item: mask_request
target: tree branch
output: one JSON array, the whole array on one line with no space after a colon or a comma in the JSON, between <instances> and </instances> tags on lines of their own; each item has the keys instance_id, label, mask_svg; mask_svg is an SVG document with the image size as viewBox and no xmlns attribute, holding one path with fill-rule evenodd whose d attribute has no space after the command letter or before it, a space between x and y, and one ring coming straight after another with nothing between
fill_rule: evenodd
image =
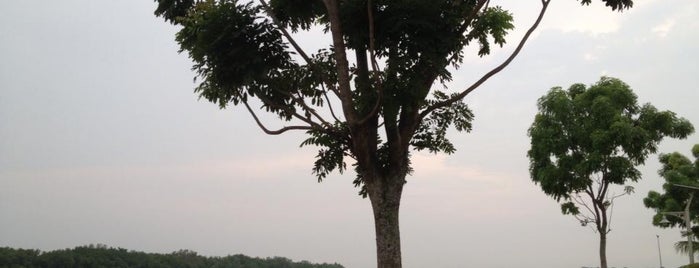
<instances>
[{"instance_id":1,"label":"tree branch","mask_svg":"<svg viewBox=\"0 0 699 268\"><path fill-rule=\"evenodd\" d=\"M374 116L379 112L380 105L382 97L382 82L378 76L379 71L379 67L376 60L375 49L375 33L373 11L373 5L372 0L368 0L367 5L367 10L369 29L369 41L368 48L370 53L369 54L372 69L375 75L375 76L377 88L376 92L377 96L375 104L371 111L356 123L359 125L364 124L368 120Z\"/></svg>"},{"instance_id":2,"label":"tree branch","mask_svg":"<svg viewBox=\"0 0 699 268\"><path fill-rule=\"evenodd\" d=\"M600 217L601 217L599 209L599 203L598 203L594 194L594 191L591 185L588 185L588 189L585 190L585 191L591 199L592 205L594 209L594 213L595 221L596 226L599 227L601 223L600 222Z\"/></svg>"},{"instance_id":3,"label":"tree branch","mask_svg":"<svg viewBox=\"0 0 699 268\"><path fill-rule=\"evenodd\" d=\"M319 120L320 120L322 125L330 126L332 124L330 124L322 117L316 112L316 110L307 105L305 101L301 97L297 96L292 96L294 95L287 92L281 91L280 92L284 94L288 94L289 97L295 102L300 105L303 110L313 115Z\"/></svg>"},{"instance_id":4,"label":"tree branch","mask_svg":"<svg viewBox=\"0 0 699 268\"><path fill-rule=\"evenodd\" d=\"M350 126L354 125L358 121L356 112L353 104L350 84L349 71L349 65L347 60L343 34L340 20L338 4L336 0L323 0L326 7L333 41L333 45L335 52L336 67L338 78L339 89L338 96L341 100L344 115Z\"/></svg>"},{"instance_id":5,"label":"tree branch","mask_svg":"<svg viewBox=\"0 0 699 268\"><path fill-rule=\"evenodd\" d=\"M603 172L602 179L597 196L600 201L603 201L607 196L608 186L609 188L609 182L604 178L606 178L606 174L607 173Z\"/></svg>"},{"instance_id":6,"label":"tree branch","mask_svg":"<svg viewBox=\"0 0 699 268\"><path fill-rule=\"evenodd\" d=\"M622 196L627 195L627 193L623 193L621 194L615 195L610 198L609 197L610 202L614 203L612 202L617 198Z\"/></svg>"},{"instance_id":7,"label":"tree branch","mask_svg":"<svg viewBox=\"0 0 699 268\"><path fill-rule=\"evenodd\" d=\"M449 99L441 102L436 103L428 107L420 113L419 119L422 119L434 110L448 106L462 99L494 75L498 73L513 61L513 60L519 53L530 36L540 23L545 13L550 2L550 0L542 0L542 7L538 16L534 24L529 28L516 48L510 56L501 64L484 75L477 81L460 93Z\"/></svg>"},{"instance_id":8,"label":"tree branch","mask_svg":"<svg viewBox=\"0 0 699 268\"><path fill-rule=\"evenodd\" d=\"M614 205L613 200L610 200L610 208L608 216L607 227L607 231L605 232L609 233L611 230L611 226L613 214L613 207Z\"/></svg>"},{"instance_id":9,"label":"tree branch","mask_svg":"<svg viewBox=\"0 0 699 268\"><path fill-rule=\"evenodd\" d=\"M324 128L320 124L315 122L310 117L305 117L301 115L295 111L291 111L292 106L288 106L276 104L267 98L261 95L256 95L257 98L262 101L264 105L282 110L283 110L289 113L294 117L308 124L313 127L320 129ZM279 90L277 91L290 97L293 101L298 103L292 95L287 92L283 92ZM303 108L302 106L302 110L306 110Z\"/></svg>"},{"instance_id":10,"label":"tree branch","mask_svg":"<svg viewBox=\"0 0 699 268\"><path fill-rule=\"evenodd\" d=\"M331 115L335 120L337 122L339 122L340 121L336 115L333 108L330 100L327 94L327 92L325 89L323 92L323 95L327 103L329 111L330 111ZM321 87L324 87L322 84Z\"/></svg>"},{"instance_id":11,"label":"tree branch","mask_svg":"<svg viewBox=\"0 0 699 268\"><path fill-rule=\"evenodd\" d=\"M263 131L264 132L269 135L278 135L290 130L309 130L313 128L309 126L287 126L282 128L278 130L270 130L263 125L257 116L248 104L244 99L243 103L256 122L257 124Z\"/></svg>"},{"instance_id":12,"label":"tree branch","mask_svg":"<svg viewBox=\"0 0 699 268\"><path fill-rule=\"evenodd\" d=\"M593 210L591 209L587 203L585 203L581 196L578 194L573 195L575 196L571 196L571 199L578 204L586 208L591 215L593 215L595 214Z\"/></svg>"},{"instance_id":13,"label":"tree branch","mask_svg":"<svg viewBox=\"0 0 699 268\"><path fill-rule=\"evenodd\" d=\"M282 25L277 18L270 7L265 0L260 0L261 3L265 11L277 26L282 33L289 42L304 60L309 64L313 63L305 52L297 43L291 36L288 32Z\"/></svg>"}]
</instances>

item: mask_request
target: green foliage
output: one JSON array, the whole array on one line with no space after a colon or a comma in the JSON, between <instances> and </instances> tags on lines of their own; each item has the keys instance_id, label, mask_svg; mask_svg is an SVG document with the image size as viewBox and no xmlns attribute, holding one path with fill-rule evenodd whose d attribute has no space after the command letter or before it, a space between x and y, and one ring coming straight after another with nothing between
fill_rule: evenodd
<instances>
[{"instance_id":1,"label":"green foliage","mask_svg":"<svg viewBox=\"0 0 699 268\"><path fill-rule=\"evenodd\" d=\"M167 21L174 24L181 18L187 15L188 11L194 4L196 0L158 0L158 6L154 13L159 16L161 16Z\"/></svg>"},{"instance_id":2,"label":"green foliage","mask_svg":"<svg viewBox=\"0 0 699 268\"><path fill-rule=\"evenodd\" d=\"M567 90L557 87L552 89L538 101L539 112L529 130L531 141L531 148L528 152L531 178L544 192L559 202L563 199L561 206L562 213L573 215L584 227L593 222L592 229L600 235L600 266L606 268L606 236L611 230L612 209L616 198L632 193L634 189L630 186L624 187L621 194L611 192L610 185L621 185L639 180L642 176L635 166L643 164L648 155L656 152L658 143L665 137L684 138L693 132L693 127L686 119L680 118L670 111L659 111L649 104L639 105L636 96L627 84L616 78L602 77L598 82L588 87L582 84L574 84Z\"/></svg>"},{"instance_id":3,"label":"green foliage","mask_svg":"<svg viewBox=\"0 0 699 268\"><path fill-rule=\"evenodd\" d=\"M344 132L331 133L313 130L308 131L309 137L301 143L301 146L314 145L320 147L319 151L316 157L317 160L314 165L313 169L313 173L317 175L319 182L334 170L338 170L341 174L346 169L346 165L344 161L344 155L349 149L349 143L341 138L346 136L346 131L349 131L342 125L337 125L335 129Z\"/></svg>"},{"instance_id":4,"label":"green foliage","mask_svg":"<svg viewBox=\"0 0 699 268\"><path fill-rule=\"evenodd\" d=\"M43 253L36 250L15 249L6 247L0 248L0 268L9 267L24 267L28 268L41 267L121 267L182 268L205 268L313 268L343 268L341 264L313 264L306 261L294 262L286 258L279 257L269 258L254 258L243 255L231 255L224 257L208 257L200 256L196 252L188 250L182 250L167 254L159 254L130 251L120 248L109 248L103 245L90 245L71 249L57 250Z\"/></svg>"},{"instance_id":5,"label":"green foliage","mask_svg":"<svg viewBox=\"0 0 699 268\"><path fill-rule=\"evenodd\" d=\"M218 104L223 108L230 102L235 104L251 95L270 99L272 104L285 105L289 97L284 92L285 87L279 84L283 81L291 83L302 83L305 74L295 74L302 71L295 68L283 42L281 35L268 20L259 20L261 9L250 4L241 5L233 1L207 1L198 3L189 11L188 15L177 21L184 27L177 35L177 40L181 46L181 51L187 51L195 64L193 68L203 80L196 90L200 96ZM286 107L275 107L270 104L269 109L282 113ZM291 118L288 114L284 118Z\"/></svg>"},{"instance_id":6,"label":"green foliage","mask_svg":"<svg viewBox=\"0 0 699 268\"><path fill-rule=\"evenodd\" d=\"M662 213L665 212L684 211L691 194L695 193L689 208L694 221L699 215L699 195L696 194L696 190L675 186L676 185L681 185L693 187L699 187L699 144L692 147L692 153L696 159L692 161L685 156L677 152L666 154L661 154L659 160L662 165L659 171L659 175L666 179L663 185L664 193L660 193L655 191L650 191L647 196L643 201L646 207L653 209L657 212L652 221L654 225L662 228L675 227L685 228L685 223L683 219L670 216L664 217ZM660 223L665 217L670 224L665 225Z\"/></svg>"},{"instance_id":7,"label":"green foliage","mask_svg":"<svg viewBox=\"0 0 699 268\"><path fill-rule=\"evenodd\" d=\"M612 8L613 10L617 10L621 11L626 8L630 8L634 5L632 0L603 0L604 3L605 1L605 5ZM592 1L593 0L582 0L581 3L585 5L589 5Z\"/></svg>"},{"instance_id":8,"label":"green foliage","mask_svg":"<svg viewBox=\"0 0 699 268\"><path fill-rule=\"evenodd\" d=\"M423 120L414 135L411 145L418 151L426 149L433 153L442 152L450 154L456 150L452 143L446 137L447 131L452 125L458 131L464 131L469 132L472 127L471 122L474 116L472 112L463 101L459 101L453 105L442 108L436 110ZM430 105L438 101L442 101L452 97L440 91L434 91L434 100L428 100L426 104Z\"/></svg>"},{"instance_id":9,"label":"green foliage","mask_svg":"<svg viewBox=\"0 0 699 268\"><path fill-rule=\"evenodd\" d=\"M463 101L464 97L513 61L546 12L551 0L542 0L539 15L510 56L463 91L453 94L443 93L435 84L444 86L452 79L452 71L461 67L468 46L477 46L477 56L489 55L493 46L504 46L507 35L514 27L512 13L499 6L490 6L489 0L268 0L155 0L158 4L155 14L180 27L176 37L182 51L189 54L200 82L195 91L221 108L242 103L265 134L276 135L292 130L304 130L309 137L300 144L320 147L312 170L320 181L333 171L344 172L346 156L352 159L357 176L353 183L360 188L360 196L371 198L377 227L378 266L400 267L400 243L398 233L398 210L405 178L412 171L410 157L414 150L427 150L434 153L453 153L456 149L446 136L448 129L470 132L473 114ZM632 164L642 162L645 152L654 149L653 145L629 159L602 150L598 155L569 155L556 151L559 164L590 172L600 169L594 163L604 163L605 168L615 170L604 178L617 184L629 177L636 180L638 175ZM298 46L290 32L308 30L314 27L323 28L333 44L311 56ZM262 104L261 108L291 125L275 130L267 129L247 100ZM586 182L555 183L551 180L534 179L559 198L568 188L579 189ZM540 161L536 165L537 176L567 178L571 174ZM606 132L594 133L590 142L595 149L610 148ZM633 0L602 0L615 11L631 7ZM601 101L597 106L612 110L594 109L603 116L615 113L614 106ZM628 146L634 141L646 139L645 135L628 132L624 137ZM576 158L589 157L588 167L574 165ZM667 116L648 112L654 118L645 120L663 122ZM629 130L622 119L615 127L619 132ZM546 159L539 156L542 148L537 148L532 155L538 160ZM590 0L582 0L582 4L589 4Z\"/></svg>"},{"instance_id":10,"label":"green foliage","mask_svg":"<svg viewBox=\"0 0 699 268\"><path fill-rule=\"evenodd\" d=\"M356 53L356 65L340 71L334 47L323 49L314 55L307 55L295 47L286 30L298 31L317 26L330 31L331 19L325 4L319 0L270 0L268 4L262 1L214 0L155 0L158 4L155 14L180 27L176 40L193 61L199 84L195 90L199 96L224 108L228 105L248 104L248 98L255 98L265 111L275 114L284 121L299 122L304 126L290 128L306 130L309 138L301 144L321 147L313 169L319 180L336 170L343 172L345 157L362 158L362 170L376 170L377 175L410 171L408 155L411 150L452 153L456 149L446 136L447 130L453 127L458 131L470 131L473 115L457 94L447 95L432 87L436 81L443 83L452 79L450 66L458 68L464 58L465 47L477 44L480 57L489 54L493 45L501 46L506 43L507 33L514 28L512 14L499 6L489 6L483 1L437 0L433 1L407 0L338 1L338 20L342 27L341 38L346 48ZM339 71L345 72L354 79L347 92L343 92ZM333 113L331 102L342 102L342 112ZM361 123L349 121L348 115L368 118ZM610 5L614 9L629 8L631 1L624 1L623 5ZM429 107L447 101L451 104L435 109ZM368 63L367 58L381 62L383 67ZM383 126L384 134L376 132ZM327 119L328 113L332 114L333 120ZM618 1L606 0L608 4ZM429 110L425 115L419 112ZM367 144L353 144L360 141Z\"/></svg>"},{"instance_id":11,"label":"green foliage","mask_svg":"<svg viewBox=\"0 0 699 268\"><path fill-rule=\"evenodd\" d=\"M634 182L641 178L640 173L634 166L642 164L648 155L656 152L658 143L666 136L682 139L693 132L693 127L686 119L680 118L670 111L659 111L648 103L640 107L637 103L637 97L626 84L615 78L603 77L600 81L588 88L580 84L573 85L567 90L554 88L538 101L539 112L529 131L533 145L528 153L530 161L530 170L533 181L541 186L544 192L557 200L570 198L571 194L585 191L592 183L592 176L600 176L602 184L622 185L628 181Z\"/></svg>"},{"instance_id":12,"label":"green foliage","mask_svg":"<svg viewBox=\"0 0 699 268\"><path fill-rule=\"evenodd\" d=\"M687 255L689 252L688 241L684 240L685 241L677 241L674 245L675 251L679 253ZM695 255L699 250L699 242L692 241L693 248L692 249L694 252Z\"/></svg>"},{"instance_id":13,"label":"green foliage","mask_svg":"<svg viewBox=\"0 0 699 268\"><path fill-rule=\"evenodd\" d=\"M578 215L580 212L579 208L572 202L566 202L562 204L561 205L561 209L563 214L565 214Z\"/></svg>"}]
</instances>

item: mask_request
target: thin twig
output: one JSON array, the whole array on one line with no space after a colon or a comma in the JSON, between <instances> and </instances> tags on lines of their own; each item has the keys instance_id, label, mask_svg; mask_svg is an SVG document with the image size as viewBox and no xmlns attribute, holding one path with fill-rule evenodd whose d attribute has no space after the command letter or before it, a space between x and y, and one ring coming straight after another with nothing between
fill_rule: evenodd
<instances>
[{"instance_id":1,"label":"thin twig","mask_svg":"<svg viewBox=\"0 0 699 268\"><path fill-rule=\"evenodd\" d=\"M580 195L576 193L571 199L575 201L578 204L584 207L592 214L594 214L594 213L587 203L585 202L584 201Z\"/></svg>"},{"instance_id":2,"label":"thin twig","mask_svg":"<svg viewBox=\"0 0 699 268\"><path fill-rule=\"evenodd\" d=\"M330 100L327 94L327 92L324 88L323 92L323 96L324 96L328 106L330 112L332 117L334 118L336 122L338 122L340 121L336 115L333 108ZM321 87L324 87L322 84Z\"/></svg>"}]
</instances>

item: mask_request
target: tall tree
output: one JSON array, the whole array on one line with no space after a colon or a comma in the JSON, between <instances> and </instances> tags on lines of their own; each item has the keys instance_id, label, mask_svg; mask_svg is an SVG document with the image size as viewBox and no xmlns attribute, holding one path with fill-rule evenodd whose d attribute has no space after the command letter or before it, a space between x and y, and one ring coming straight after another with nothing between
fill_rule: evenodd
<instances>
[{"instance_id":1,"label":"tall tree","mask_svg":"<svg viewBox=\"0 0 699 268\"><path fill-rule=\"evenodd\" d=\"M658 143L665 137L684 138L693 132L693 126L685 119L679 118L671 111L659 111L649 104L639 106L637 98L628 85L618 79L603 76L598 82L588 87L582 84L574 84L566 90L556 86L538 101L539 111L528 133L531 138L531 148L529 152L531 178L545 193L561 203L562 214L572 214L584 226L592 224L600 239L599 251L601 267L607 268L606 249L607 234L611 231L612 208L615 199L633 191L633 187L627 186L621 192L615 193L609 187L615 185L621 185L639 180L642 176L635 166L643 164L648 155L656 152Z\"/></svg>"},{"instance_id":2,"label":"tall tree","mask_svg":"<svg viewBox=\"0 0 699 268\"><path fill-rule=\"evenodd\" d=\"M509 57L470 86L447 93L438 89L453 77L450 69L457 69L462 64L466 46L478 46L477 54L481 56L489 54L493 45L502 46L506 41L506 35L513 27L511 14L500 6L490 6L488 0L278 0L247 2L232 0L155 0L158 4L155 14L182 28L176 37L182 51L186 51L194 62L194 69L201 81L195 90L200 96L224 108L229 105L243 105L265 134L276 135L291 131L304 131L309 137L301 144L321 147L312 170L320 181L333 171L343 172L347 168L345 160L350 157L357 176L354 182L361 195L370 199L375 221L377 260L379 267L401 267L399 224L399 207L406 176L411 171L410 155L413 150L454 153L454 145L444 136L452 126L458 131L470 131L473 115L462 99L509 64L518 54L545 14L551 0L540 0L541 8L538 16ZM306 31L315 27L324 28L333 45L312 54L305 52L291 35L297 31ZM276 115L290 125L271 130L262 121L253 105L261 105L262 110ZM632 6L632 0L601 0L612 9L621 11ZM581 4L589 4L592 0L582 0Z\"/></svg>"},{"instance_id":3,"label":"tall tree","mask_svg":"<svg viewBox=\"0 0 699 268\"><path fill-rule=\"evenodd\" d=\"M692 149L692 154L696 159L692 162L690 159L678 152L674 152L669 154L661 154L659 159L662 166L658 173L666 180L663 185L664 193L660 193L655 191L650 191L644 200L644 205L648 208L654 209L656 213L653 218L653 225L663 228L680 228L685 229L690 228L683 235L687 237L687 242L680 242L675 245L679 252L688 253L690 264L694 262L694 255L698 249L694 241L695 233L699 232L699 227L695 227L691 226L691 222L695 222L699 217L699 196L696 196L699 189L699 144L695 144Z\"/></svg>"}]
</instances>

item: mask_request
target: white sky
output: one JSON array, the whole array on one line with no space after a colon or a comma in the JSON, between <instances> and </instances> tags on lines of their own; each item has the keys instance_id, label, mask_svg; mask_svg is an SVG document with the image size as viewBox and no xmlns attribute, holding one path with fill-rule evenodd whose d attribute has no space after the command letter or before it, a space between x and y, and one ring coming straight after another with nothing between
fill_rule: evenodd
<instances>
[{"instance_id":1,"label":"white sky","mask_svg":"<svg viewBox=\"0 0 699 268\"><path fill-rule=\"evenodd\" d=\"M369 202L358 197L351 183L354 174L335 175L318 184L310 172L315 151L311 148L297 148L304 135L265 136L240 107L223 110L196 98L193 91L191 64L174 41L175 28L152 15L155 5L152 1L103 1L91 0L38 1L0 1L0 242L3 246L49 250L96 243L148 252L168 252L187 248L205 255L247 254L253 256L281 256L318 262L338 262L350 268L375 266L373 222ZM550 88L579 82L593 84L602 74L617 77L631 85L642 102L652 102L657 108L673 110L699 126L698 100L699 70L699 2L694 0L652 1L637 0L634 9L623 13L612 12L596 2L592 7L579 7L576 0L555 0L541 27L513 64L466 99L476 115L473 132L450 134L459 151L452 156L415 154L415 171L405 188L400 216L404 267L577 267L598 265L597 235L568 216L529 179L526 152L530 144L526 133L536 111L536 100ZM672 244L680 238L678 229L662 230L650 225L651 212L641 202L650 189L660 190L657 156L651 156L641 170L645 174L634 195L617 200L608 248L610 267L658 267L656 234L660 234L664 266L675 267L685 263L687 258L674 252ZM513 11L517 27L508 46L483 59L472 57L456 75L453 89L462 89L504 58L536 14L539 1L500 1L505 8ZM699 137L695 134L686 140L664 140L660 152L680 151L686 154ZM324 42L313 35L300 36L308 47Z\"/></svg>"}]
</instances>

